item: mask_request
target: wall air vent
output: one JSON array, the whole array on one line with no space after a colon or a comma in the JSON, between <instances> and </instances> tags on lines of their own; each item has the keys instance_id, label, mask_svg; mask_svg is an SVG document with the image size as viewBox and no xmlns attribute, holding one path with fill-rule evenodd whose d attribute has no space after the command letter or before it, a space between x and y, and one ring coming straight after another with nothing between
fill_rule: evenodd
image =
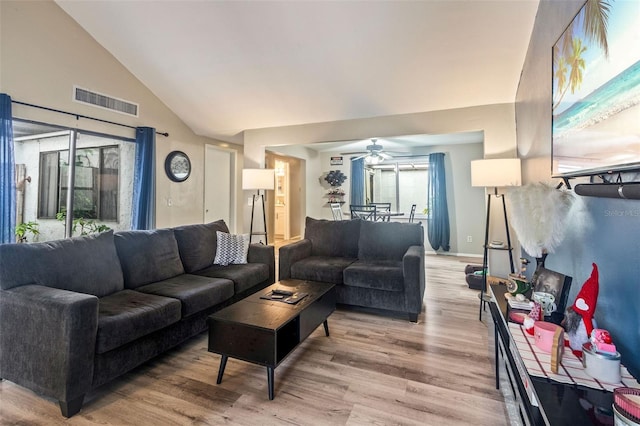
<instances>
[{"instance_id":1,"label":"wall air vent","mask_svg":"<svg viewBox=\"0 0 640 426\"><path fill-rule=\"evenodd\" d=\"M128 115L138 117L139 105L134 103L85 89L74 85L74 91L73 100L77 102L102 108Z\"/></svg>"}]
</instances>

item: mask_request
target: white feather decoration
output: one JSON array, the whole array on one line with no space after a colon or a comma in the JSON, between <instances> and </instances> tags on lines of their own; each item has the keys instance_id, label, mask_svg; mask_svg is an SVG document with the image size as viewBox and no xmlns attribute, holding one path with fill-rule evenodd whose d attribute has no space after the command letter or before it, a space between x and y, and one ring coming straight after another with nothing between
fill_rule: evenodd
<instances>
[{"instance_id":1,"label":"white feather decoration","mask_svg":"<svg viewBox=\"0 0 640 426\"><path fill-rule=\"evenodd\" d=\"M511 189L508 194L511 210L511 224L523 249L530 255L534 257L541 257L544 252L553 253L565 236L566 225L565 221L574 203L576 196L572 191L559 189L544 183L534 183Z\"/></svg>"}]
</instances>

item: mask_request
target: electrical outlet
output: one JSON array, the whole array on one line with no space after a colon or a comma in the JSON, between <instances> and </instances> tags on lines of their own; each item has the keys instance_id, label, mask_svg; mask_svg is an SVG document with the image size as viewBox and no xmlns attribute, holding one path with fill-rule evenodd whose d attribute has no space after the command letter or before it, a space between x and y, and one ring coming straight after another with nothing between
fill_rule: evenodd
<instances>
[{"instance_id":1,"label":"electrical outlet","mask_svg":"<svg viewBox=\"0 0 640 426\"><path fill-rule=\"evenodd\" d=\"M472 243L473 241L473 240L472 236L467 236L467 243Z\"/></svg>"},{"instance_id":2,"label":"electrical outlet","mask_svg":"<svg viewBox=\"0 0 640 426\"><path fill-rule=\"evenodd\" d=\"M248 206L252 206L253 204L253 197L249 197L248 200Z\"/></svg>"}]
</instances>

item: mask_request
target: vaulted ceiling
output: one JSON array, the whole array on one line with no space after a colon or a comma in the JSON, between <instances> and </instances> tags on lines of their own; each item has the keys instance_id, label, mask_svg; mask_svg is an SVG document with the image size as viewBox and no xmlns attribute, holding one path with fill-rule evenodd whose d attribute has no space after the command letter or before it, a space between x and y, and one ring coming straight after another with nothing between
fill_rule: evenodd
<instances>
[{"instance_id":1,"label":"vaulted ceiling","mask_svg":"<svg viewBox=\"0 0 640 426\"><path fill-rule=\"evenodd\" d=\"M463 107L513 102L539 0L322 1L193 1L187 0L159 1L55 0L62 8L198 134L230 142L242 143L242 130L440 110Z\"/></svg>"}]
</instances>

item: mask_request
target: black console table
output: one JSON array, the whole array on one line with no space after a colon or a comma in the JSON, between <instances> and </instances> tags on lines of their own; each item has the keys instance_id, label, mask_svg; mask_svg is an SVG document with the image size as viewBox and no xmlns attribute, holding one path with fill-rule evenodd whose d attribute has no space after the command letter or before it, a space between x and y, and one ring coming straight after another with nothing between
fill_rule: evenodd
<instances>
[{"instance_id":1,"label":"black console table","mask_svg":"<svg viewBox=\"0 0 640 426\"><path fill-rule=\"evenodd\" d=\"M569 426L582 425L612 425L614 421L612 408L613 400L613 393L581 386L570 385L556 382L543 378L530 376L526 370L510 334L507 324L507 303L504 297L507 290L505 285L491 285L490 290L493 295L493 300L489 305L494 325L496 373L496 389L500 384L499 378L500 371L505 372L510 386L513 391L518 413L523 423L527 425L565 425Z\"/></svg>"}]
</instances>

